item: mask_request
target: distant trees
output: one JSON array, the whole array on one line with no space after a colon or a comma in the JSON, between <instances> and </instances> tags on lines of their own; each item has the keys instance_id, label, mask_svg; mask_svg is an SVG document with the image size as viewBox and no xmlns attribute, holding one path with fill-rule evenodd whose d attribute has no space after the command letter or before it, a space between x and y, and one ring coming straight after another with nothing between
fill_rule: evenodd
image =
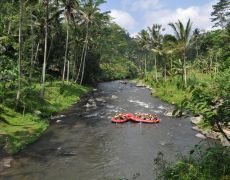
<instances>
[{"instance_id":1,"label":"distant trees","mask_svg":"<svg viewBox=\"0 0 230 180\"><path fill-rule=\"evenodd\" d=\"M52 1L48 0L44 0L40 1L36 0L28 1L29 0L12 1L2 0L0 9L0 82L4 81L4 87L11 84L11 89L14 95L14 105L19 107L24 103L22 99L27 96L30 88L34 88L34 83L40 83L38 90L42 99L45 95L45 89L47 82L54 78L62 80L62 84L71 81L81 84L94 82L104 77L105 69L101 67L110 61L115 63L114 70L117 68L122 68L122 76L118 76L113 73L106 75L106 79L122 77L126 77L136 71L135 66L128 57L135 59L135 55L134 50L129 48L129 44L136 44L129 36L125 30L111 22L109 12L101 12L100 7L104 0L56 0ZM126 63L131 68L126 68L120 67L120 62ZM8 92L3 92L4 96L2 100ZM3 87L0 83L1 91Z\"/></svg>"},{"instance_id":2,"label":"distant trees","mask_svg":"<svg viewBox=\"0 0 230 180\"><path fill-rule=\"evenodd\" d=\"M145 69L145 75L144 80L150 84L154 84L156 89L164 91L158 95L168 101L178 101L176 104L178 108L175 112L179 113L181 116L184 109L188 109L197 114L204 116L204 122L219 130L228 141L230 139L223 129L229 122L229 92L228 88L230 61L230 0L221 0L215 5L213 5L212 20L215 23L213 27L220 27L222 28L210 31L202 31L197 28L193 30L190 18L185 24L180 20L174 23L168 23L174 32L174 35L168 34L163 34L161 25L154 24L150 27L141 31L136 39L139 43L137 49L145 50L146 54L154 52L155 58L153 68L149 63ZM175 92L175 97L171 92ZM155 73L155 77L151 76Z\"/></svg>"},{"instance_id":3,"label":"distant trees","mask_svg":"<svg viewBox=\"0 0 230 180\"><path fill-rule=\"evenodd\" d=\"M161 25L155 24L153 24L152 27L148 27L148 31L150 36L150 45L151 49L154 53L154 60L155 76L155 80L158 81L158 77L157 77L158 72L157 67L157 57L160 57L162 54L162 50L161 52L162 48L163 40L162 30L163 30Z\"/></svg>"},{"instance_id":4,"label":"distant trees","mask_svg":"<svg viewBox=\"0 0 230 180\"><path fill-rule=\"evenodd\" d=\"M217 4L213 5L213 12L210 14L213 16L212 21L213 22L215 23L213 27L222 27L220 28L224 29L230 21L230 1L228 0L219 0L219 2Z\"/></svg>"},{"instance_id":5,"label":"distant trees","mask_svg":"<svg viewBox=\"0 0 230 180\"><path fill-rule=\"evenodd\" d=\"M142 52L144 55L144 73L146 76L147 70L147 54L150 49L150 43L149 45L150 38L149 34L147 30L143 30L138 34L137 41L141 47L142 51Z\"/></svg>"}]
</instances>

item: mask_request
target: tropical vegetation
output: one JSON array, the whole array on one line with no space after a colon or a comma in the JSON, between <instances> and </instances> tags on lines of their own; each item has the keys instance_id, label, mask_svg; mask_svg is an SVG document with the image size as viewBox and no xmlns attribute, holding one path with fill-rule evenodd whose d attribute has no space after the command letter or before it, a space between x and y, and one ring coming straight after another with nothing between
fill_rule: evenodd
<instances>
[{"instance_id":1,"label":"tropical vegetation","mask_svg":"<svg viewBox=\"0 0 230 180\"><path fill-rule=\"evenodd\" d=\"M90 90L89 85L102 81L130 78L136 78L155 88L155 95L178 106L173 115L182 116L185 109L196 115L203 115L202 128L210 128L221 133L230 142L229 136L224 129L229 129L230 117L230 6L229 0L219 0L217 4L213 5L212 20L214 24L212 31L206 31L196 28L189 18L186 23L179 20L175 22L169 22L168 26L175 34L167 34L161 24L154 24L140 31L136 37L130 37L128 32L115 23L108 12L102 12L100 8L105 1L101 0L2 0L0 10L0 148L13 154L35 140L45 131L49 123L46 119L51 115L68 107L79 99L82 95ZM203 157L200 165L197 159L184 159L175 165L165 169L164 178L193 179L193 170L199 174L206 173L204 165L210 163L210 158L214 162L217 155L226 151L222 149L217 151L211 149L208 155ZM226 172L221 171L223 179L229 176L229 161L226 166L219 166L220 170L224 168ZM213 171L202 179L221 175ZM191 176L184 176L183 172L188 172ZM219 163L223 159L218 159Z\"/></svg>"}]
</instances>

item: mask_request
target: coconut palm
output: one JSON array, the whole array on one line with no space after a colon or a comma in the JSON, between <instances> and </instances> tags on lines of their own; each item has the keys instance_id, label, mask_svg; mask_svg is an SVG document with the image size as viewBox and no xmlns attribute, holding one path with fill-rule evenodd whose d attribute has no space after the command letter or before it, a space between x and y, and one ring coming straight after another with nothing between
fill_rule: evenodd
<instances>
[{"instance_id":1,"label":"coconut palm","mask_svg":"<svg viewBox=\"0 0 230 180\"><path fill-rule=\"evenodd\" d=\"M148 31L144 30L143 30L138 34L137 39L138 42L141 47L142 51L143 52L145 57L144 60L144 70L146 76L147 68L147 61L146 56L147 58L147 52L149 51L150 47L150 39Z\"/></svg>"},{"instance_id":2,"label":"coconut palm","mask_svg":"<svg viewBox=\"0 0 230 180\"><path fill-rule=\"evenodd\" d=\"M40 95L43 99L45 92L45 84L46 72L47 56L47 52L48 36L48 26L49 10L49 0L45 0L43 1L45 8L45 37L44 52L43 66L42 71L42 79L41 90Z\"/></svg>"},{"instance_id":3,"label":"coconut palm","mask_svg":"<svg viewBox=\"0 0 230 180\"><path fill-rule=\"evenodd\" d=\"M190 19L189 19L185 27L184 25L179 19L178 22L174 23L169 23L169 26L174 30L176 38L177 38L179 45L179 47L181 50L183 58L183 74L184 86L187 87L187 77L186 62L187 56L186 58L187 51L191 42L191 37L192 23Z\"/></svg>"},{"instance_id":4,"label":"coconut palm","mask_svg":"<svg viewBox=\"0 0 230 180\"><path fill-rule=\"evenodd\" d=\"M22 21L23 17L22 12L23 14L24 0L20 0L19 3L20 7L20 11L19 18L20 18L19 25L19 51L18 55L19 53L18 62L18 88L16 98L16 107L18 104L20 99L21 89L21 67L22 51L22 23L23 23Z\"/></svg>"},{"instance_id":5,"label":"coconut palm","mask_svg":"<svg viewBox=\"0 0 230 180\"><path fill-rule=\"evenodd\" d=\"M197 27L193 32L193 40L195 44L196 53L197 59L199 57L198 46L198 42L200 35L200 31Z\"/></svg>"},{"instance_id":6,"label":"coconut palm","mask_svg":"<svg viewBox=\"0 0 230 180\"><path fill-rule=\"evenodd\" d=\"M65 11L64 9L64 14L67 27L66 30L66 40L65 51L64 62L62 76L62 84L64 84L66 69L66 64L68 64L67 67L67 84L69 80L69 68L68 51L69 37L70 21L75 22L75 14L77 14L79 7L79 5L78 1L70 0L62 0L62 1L64 5Z\"/></svg>"},{"instance_id":7,"label":"coconut palm","mask_svg":"<svg viewBox=\"0 0 230 180\"><path fill-rule=\"evenodd\" d=\"M162 48L163 37L162 32L163 31L162 26L157 24L153 24L152 27L148 27L149 35L150 33L150 38L151 48L154 53L154 59L155 75L155 80L158 81L158 77L157 76L158 72L157 67L157 56L161 56L162 54L161 50Z\"/></svg>"},{"instance_id":8,"label":"coconut palm","mask_svg":"<svg viewBox=\"0 0 230 180\"><path fill-rule=\"evenodd\" d=\"M97 27L93 29L100 29L103 25L107 23L109 19L108 12L102 13L101 14L99 6L107 1L101 0L87 0L89 1L84 1L84 4L81 13L83 19L83 23L85 27L85 37L84 42L81 59L80 65L77 78L76 82L78 79L81 71L80 85L81 84L82 84L84 77L85 70L86 66L86 60L87 54L89 47L89 39L90 41L93 37L90 35L91 31L90 33L91 28L95 27Z\"/></svg>"},{"instance_id":9,"label":"coconut palm","mask_svg":"<svg viewBox=\"0 0 230 180\"><path fill-rule=\"evenodd\" d=\"M37 17L33 14L34 6L40 1L38 0L26 0L25 3L26 8L28 9L25 9L29 11L29 17L30 15L29 21L30 25L31 39L31 53L30 62L30 66L29 79L31 83L32 80L32 75L34 64L34 49L35 45L34 38L34 29L35 23L37 19Z\"/></svg>"}]
</instances>

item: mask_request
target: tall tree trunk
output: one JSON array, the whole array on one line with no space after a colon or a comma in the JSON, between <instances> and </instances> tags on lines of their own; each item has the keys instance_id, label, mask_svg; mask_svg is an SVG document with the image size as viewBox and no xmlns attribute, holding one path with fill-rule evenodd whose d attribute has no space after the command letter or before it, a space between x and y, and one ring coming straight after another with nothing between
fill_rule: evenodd
<instances>
[{"instance_id":1,"label":"tall tree trunk","mask_svg":"<svg viewBox=\"0 0 230 180\"><path fill-rule=\"evenodd\" d=\"M164 64L164 80L166 83L167 77L167 72L166 61Z\"/></svg>"},{"instance_id":2,"label":"tall tree trunk","mask_svg":"<svg viewBox=\"0 0 230 180\"><path fill-rule=\"evenodd\" d=\"M45 0L46 13L45 26L45 40L44 55L43 67L42 72L42 79L41 90L40 95L43 99L44 98L45 92L45 84L46 72L47 56L47 51L48 35L48 23L49 7L49 0Z\"/></svg>"},{"instance_id":3,"label":"tall tree trunk","mask_svg":"<svg viewBox=\"0 0 230 180\"><path fill-rule=\"evenodd\" d=\"M144 71L146 77L147 69L147 55L145 53L144 66Z\"/></svg>"},{"instance_id":4,"label":"tall tree trunk","mask_svg":"<svg viewBox=\"0 0 230 180\"><path fill-rule=\"evenodd\" d=\"M67 64L67 84L69 84L69 80L70 68L70 61L68 59Z\"/></svg>"},{"instance_id":5,"label":"tall tree trunk","mask_svg":"<svg viewBox=\"0 0 230 180\"><path fill-rule=\"evenodd\" d=\"M216 63L215 68L215 74L217 75L219 70L218 69L218 59L216 54L215 58L215 62L216 60L215 65Z\"/></svg>"},{"instance_id":6,"label":"tall tree trunk","mask_svg":"<svg viewBox=\"0 0 230 180\"><path fill-rule=\"evenodd\" d=\"M80 85L82 85L84 77L85 72L86 58L88 47L88 43L86 43L84 55L83 61L82 72L81 76Z\"/></svg>"},{"instance_id":7,"label":"tall tree trunk","mask_svg":"<svg viewBox=\"0 0 230 180\"><path fill-rule=\"evenodd\" d=\"M9 22L8 29L8 30L7 34L10 35L11 31L11 22Z\"/></svg>"},{"instance_id":8,"label":"tall tree trunk","mask_svg":"<svg viewBox=\"0 0 230 180\"><path fill-rule=\"evenodd\" d=\"M51 35L51 40L48 52L47 59L51 58L50 57L51 50L53 46L53 37Z\"/></svg>"},{"instance_id":9,"label":"tall tree trunk","mask_svg":"<svg viewBox=\"0 0 230 180\"><path fill-rule=\"evenodd\" d=\"M170 69L172 73L172 65L173 67L172 62L172 55L170 58Z\"/></svg>"},{"instance_id":10,"label":"tall tree trunk","mask_svg":"<svg viewBox=\"0 0 230 180\"><path fill-rule=\"evenodd\" d=\"M19 50L18 65L18 88L16 98L16 106L17 108L20 99L21 89L21 66L22 50L22 17L24 2L24 0L20 0L19 3L20 1L20 14L19 29Z\"/></svg>"},{"instance_id":11,"label":"tall tree trunk","mask_svg":"<svg viewBox=\"0 0 230 180\"><path fill-rule=\"evenodd\" d=\"M75 76L77 71L77 42L75 39L75 46L74 44L75 49L74 56L74 63L72 71L72 79L74 82L74 78L77 76ZM76 79L75 80L76 82Z\"/></svg>"},{"instance_id":12,"label":"tall tree trunk","mask_svg":"<svg viewBox=\"0 0 230 180\"><path fill-rule=\"evenodd\" d=\"M86 30L85 45L85 51L83 61L82 73L81 78L80 85L82 84L84 77L85 67L86 61L85 63L86 59L87 52L88 46L88 39L89 29L89 25L87 22Z\"/></svg>"},{"instance_id":13,"label":"tall tree trunk","mask_svg":"<svg viewBox=\"0 0 230 180\"><path fill-rule=\"evenodd\" d=\"M86 46L85 42L83 46L82 53L80 63L77 76L76 79L75 83L76 82L77 82L80 76L80 74L82 67L83 62L83 58L85 51Z\"/></svg>"},{"instance_id":14,"label":"tall tree trunk","mask_svg":"<svg viewBox=\"0 0 230 180\"><path fill-rule=\"evenodd\" d=\"M73 83L74 80L74 76L76 72L76 61L73 62L72 70L72 74L71 79Z\"/></svg>"},{"instance_id":15,"label":"tall tree trunk","mask_svg":"<svg viewBox=\"0 0 230 180\"><path fill-rule=\"evenodd\" d=\"M186 49L184 46L183 60L183 73L184 85L186 89L187 87L187 77L186 64Z\"/></svg>"},{"instance_id":16,"label":"tall tree trunk","mask_svg":"<svg viewBox=\"0 0 230 180\"><path fill-rule=\"evenodd\" d=\"M29 77L31 83L32 80L32 75L34 60L34 29L33 25L32 12L32 6L30 6L30 10L31 20L31 55L30 68L30 72Z\"/></svg>"},{"instance_id":17,"label":"tall tree trunk","mask_svg":"<svg viewBox=\"0 0 230 180\"><path fill-rule=\"evenodd\" d=\"M210 56L210 65L209 70L211 73L213 64L212 56Z\"/></svg>"},{"instance_id":18,"label":"tall tree trunk","mask_svg":"<svg viewBox=\"0 0 230 180\"><path fill-rule=\"evenodd\" d=\"M197 39L196 41L196 53L197 59L199 57L198 46Z\"/></svg>"},{"instance_id":19,"label":"tall tree trunk","mask_svg":"<svg viewBox=\"0 0 230 180\"><path fill-rule=\"evenodd\" d=\"M67 25L66 40L66 44L65 53L64 64L63 69L62 80L62 84L64 84L65 78L66 65L68 56L68 48L69 34L69 24L67 20Z\"/></svg>"},{"instance_id":20,"label":"tall tree trunk","mask_svg":"<svg viewBox=\"0 0 230 180\"><path fill-rule=\"evenodd\" d=\"M36 48L35 56L34 57L34 61L37 62L37 58L40 45L40 41L39 40Z\"/></svg>"},{"instance_id":21,"label":"tall tree trunk","mask_svg":"<svg viewBox=\"0 0 230 180\"><path fill-rule=\"evenodd\" d=\"M155 81L158 82L158 77L157 73L158 75L157 70L157 61L156 52L154 55L154 62L155 66L154 64L155 68Z\"/></svg>"}]
</instances>

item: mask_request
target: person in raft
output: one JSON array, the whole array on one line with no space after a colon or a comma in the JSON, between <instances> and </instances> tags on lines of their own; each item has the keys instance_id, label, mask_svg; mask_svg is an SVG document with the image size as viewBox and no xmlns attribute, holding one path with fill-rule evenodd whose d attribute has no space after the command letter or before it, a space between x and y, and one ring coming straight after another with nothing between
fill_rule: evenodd
<instances>
[{"instance_id":1,"label":"person in raft","mask_svg":"<svg viewBox=\"0 0 230 180\"><path fill-rule=\"evenodd\" d=\"M154 120L158 119L156 114L153 115L148 113L146 114L136 113L135 116L136 114L137 118L140 118L146 120Z\"/></svg>"},{"instance_id":2,"label":"person in raft","mask_svg":"<svg viewBox=\"0 0 230 180\"><path fill-rule=\"evenodd\" d=\"M119 113L120 114L117 114L114 116L116 120L125 120L125 118L123 114Z\"/></svg>"}]
</instances>

